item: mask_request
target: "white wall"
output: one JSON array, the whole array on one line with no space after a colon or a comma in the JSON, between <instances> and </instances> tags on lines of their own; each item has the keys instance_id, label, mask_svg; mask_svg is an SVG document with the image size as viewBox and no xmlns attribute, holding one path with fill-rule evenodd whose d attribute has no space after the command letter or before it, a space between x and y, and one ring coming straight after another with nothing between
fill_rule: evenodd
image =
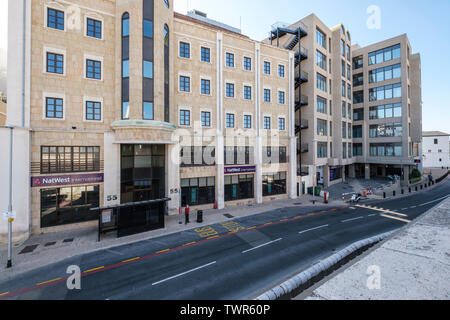
<instances>
[{"instance_id":1,"label":"white wall","mask_svg":"<svg viewBox=\"0 0 450 320\"><path fill-rule=\"evenodd\" d=\"M424 137L422 146L423 152L424 157L423 158L424 168L431 168L450 167L449 152L449 136L440 137ZM434 139L438 139L438 144L434 144Z\"/></svg>"}]
</instances>

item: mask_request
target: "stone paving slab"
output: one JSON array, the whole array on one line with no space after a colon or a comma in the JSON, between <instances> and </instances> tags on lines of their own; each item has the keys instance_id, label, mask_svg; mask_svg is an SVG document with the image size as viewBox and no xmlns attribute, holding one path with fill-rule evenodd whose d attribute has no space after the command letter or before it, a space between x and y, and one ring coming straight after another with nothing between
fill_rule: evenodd
<instances>
[{"instance_id":1,"label":"stone paving slab","mask_svg":"<svg viewBox=\"0 0 450 320\"><path fill-rule=\"evenodd\" d=\"M450 199L447 199L410 225L363 258L315 289L306 299L311 300L450 300ZM373 285L370 290L366 283L376 274L369 272L369 268L374 266L379 269L380 288ZM303 299L302 295L296 299ZM378 282L369 282L376 285Z\"/></svg>"}]
</instances>

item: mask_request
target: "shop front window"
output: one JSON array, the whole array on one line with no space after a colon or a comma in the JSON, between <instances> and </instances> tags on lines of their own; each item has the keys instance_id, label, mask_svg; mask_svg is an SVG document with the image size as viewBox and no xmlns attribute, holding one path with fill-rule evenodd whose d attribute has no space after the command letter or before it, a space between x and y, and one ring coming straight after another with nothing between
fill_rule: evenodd
<instances>
[{"instance_id":1,"label":"shop front window","mask_svg":"<svg viewBox=\"0 0 450 320\"><path fill-rule=\"evenodd\" d=\"M254 175L236 175L232 176L225 176L225 201L234 201L239 200L250 199L254 198Z\"/></svg>"}]
</instances>

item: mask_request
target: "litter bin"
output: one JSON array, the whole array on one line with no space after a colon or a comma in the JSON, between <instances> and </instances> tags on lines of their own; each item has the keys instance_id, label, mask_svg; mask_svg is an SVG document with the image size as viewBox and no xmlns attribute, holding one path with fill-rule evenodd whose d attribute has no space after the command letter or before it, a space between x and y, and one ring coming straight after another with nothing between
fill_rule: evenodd
<instances>
[{"instance_id":1,"label":"litter bin","mask_svg":"<svg viewBox=\"0 0 450 320\"><path fill-rule=\"evenodd\" d=\"M202 210L198 210L197 213L197 223L202 223L203 221L203 212Z\"/></svg>"}]
</instances>

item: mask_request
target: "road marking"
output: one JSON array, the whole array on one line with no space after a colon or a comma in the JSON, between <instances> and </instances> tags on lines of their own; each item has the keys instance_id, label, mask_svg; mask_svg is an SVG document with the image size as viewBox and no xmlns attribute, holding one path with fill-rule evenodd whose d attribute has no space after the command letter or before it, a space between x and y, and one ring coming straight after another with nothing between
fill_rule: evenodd
<instances>
[{"instance_id":1,"label":"road marking","mask_svg":"<svg viewBox=\"0 0 450 320\"><path fill-rule=\"evenodd\" d=\"M279 238L279 239L266 243L250 249L243 251L242 254L252 251L265 246L269 245L273 243L278 242L282 240L282 238Z\"/></svg>"},{"instance_id":2,"label":"road marking","mask_svg":"<svg viewBox=\"0 0 450 320\"><path fill-rule=\"evenodd\" d=\"M129 262L134 261L142 258L138 257L135 257L137 258L134 258L123 261L121 261L125 263Z\"/></svg>"},{"instance_id":3,"label":"road marking","mask_svg":"<svg viewBox=\"0 0 450 320\"><path fill-rule=\"evenodd\" d=\"M424 203L418 206L425 206L429 204L443 200L449 198L450 196L446 196L441 198L425 203Z\"/></svg>"},{"instance_id":4,"label":"road marking","mask_svg":"<svg viewBox=\"0 0 450 320\"><path fill-rule=\"evenodd\" d=\"M182 246L188 246L198 243L194 241L195 242L188 243Z\"/></svg>"},{"instance_id":5,"label":"road marking","mask_svg":"<svg viewBox=\"0 0 450 320\"><path fill-rule=\"evenodd\" d=\"M376 214L370 214L372 215L368 215L368 217L372 217L378 215Z\"/></svg>"},{"instance_id":6,"label":"road marking","mask_svg":"<svg viewBox=\"0 0 450 320\"><path fill-rule=\"evenodd\" d=\"M408 208L402 208L401 211L409 210L408 209Z\"/></svg>"},{"instance_id":7,"label":"road marking","mask_svg":"<svg viewBox=\"0 0 450 320\"><path fill-rule=\"evenodd\" d=\"M85 273L91 272L94 271L99 270L104 268L104 266L100 267L92 269L85 271Z\"/></svg>"},{"instance_id":8,"label":"road marking","mask_svg":"<svg viewBox=\"0 0 450 320\"><path fill-rule=\"evenodd\" d=\"M190 270L179 274L165 279L154 283L151 285L154 286L170 280L180 277L189 273L191 273L198 270L205 268L212 265L216 263L216 261L209 263L205 265Z\"/></svg>"},{"instance_id":9,"label":"road marking","mask_svg":"<svg viewBox=\"0 0 450 320\"><path fill-rule=\"evenodd\" d=\"M362 219L365 217L356 217L358 218L349 219L341 221L343 223L352 221Z\"/></svg>"},{"instance_id":10,"label":"road marking","mask_svg":"<svg viewBox=\"0 0 450 320\"><path fill-rule=\"evenodd\" d=\"M393 211L376 207L369 206L363 205L357 205L357 207L366 209L370 210L377 211L389 214L396 215L403 217L408 217L407 215L398 213L398 212Z\"/></svg>"},{"instance_id":11,"label":"road marking","mask_svg":"<svg viewBox=\"0 0 450 320\"><path fill-rule=\"evenodd\" d=\"M59 280L62 280L62 278L55 278L57 279L50 280L45 282L39 283L36 285L39 286L45 284L51 283Z\"/></svg>"},{"instance_id":12,"label":"road marking","mask_svg":"<svg viewBox=\"0 0 450 320\"><path fill-rule=\"evenodd\" d=\"M207 238L207 240L210 240L215 239L219 237L219 235L218 235L211 237Z\"/></svg>"},{"instance_id":13,"label":"road marking","mask_svg":"<svg viewBox=\"0 0 450 320\"><path fill-rule=\"evenodd\" d=\"M417 206L411 206L410 209L418 208L417 207Z\"/></svg>"},{"instance_id":14,"label":"road marking","mask_svg":"<svg viewBox=\"0 0 450 320\"><path fill-rule=\"evenodd\" d=\"M157 254L164 253L170 251L170 249L166 249L164 250L162 250L155 253Z\"/></svg>"},{"instance_id":15,"label":"road marking","mask_svg":"<svg viewBox=\"0 0 450 320\"><path fill-rule=\"evenodd\" d=\"M3 296L9 294L9 292L5 292L5 293L0 294L0 296Z\"/></svg>"},{"instance_id":16,"label":"road marking","mask_svg":"<svg viewBox=\"0 0 450 320\"><path fill-rule=\"evenodd\" d=\"M286 222L290 220L288 219L284 219L280 220L280 222Z\"/></svg>"},{"instance_id":17,"label":"road marking","mask_svg":"<svg viewBox=\"0 0 450 320\"><path fill-rule=\"evenodd\" d=\"M264 224L264 226L272 225L273 223L274 222L271 222Z\"/></svg>"},{"instance_id":18,"label":"road marking","mask_svg":"<svg viewBox=\"0 0 450 320\"><path fill-rule=\"evenodd\" d=\"M256 226L252 227L246 229L248 230L251 230L256 229Z\"/></svg>"},{"instance_id":19,"label":"road marking","mask_svg":"<svg viewBox=\"0 0 450 320\"><path fill-rule=\"evenodd\" d=\"M206 227L200 228L193 230L198 233L201 238L207 238L216 235L220 234L214 229L210 226Z\"/></svg>"},{"instance_id":20,"label":"road marking","mask_svg":"<svg viewBox=\"0 0 450 320\"><path fill-rule=\"evenodd\" d=\"M383 214L381 214L381 216L387 218L396 220L401 221L407 223L411 223L411 221L409 220L404 219L400 218L387 215Z\"/></svg>"},{"instance_id":21,"label":"road marking","mask_svg":"<svg viewBox=\"0 0 450 320\"><path fill-rule=\"evenodd\" d=\"M299 234L301 234L311 231L323 228L330 226L328 224L326 225L321 226L314 228L310 229L299 232Z\"/></svg>"}]
</instances>

